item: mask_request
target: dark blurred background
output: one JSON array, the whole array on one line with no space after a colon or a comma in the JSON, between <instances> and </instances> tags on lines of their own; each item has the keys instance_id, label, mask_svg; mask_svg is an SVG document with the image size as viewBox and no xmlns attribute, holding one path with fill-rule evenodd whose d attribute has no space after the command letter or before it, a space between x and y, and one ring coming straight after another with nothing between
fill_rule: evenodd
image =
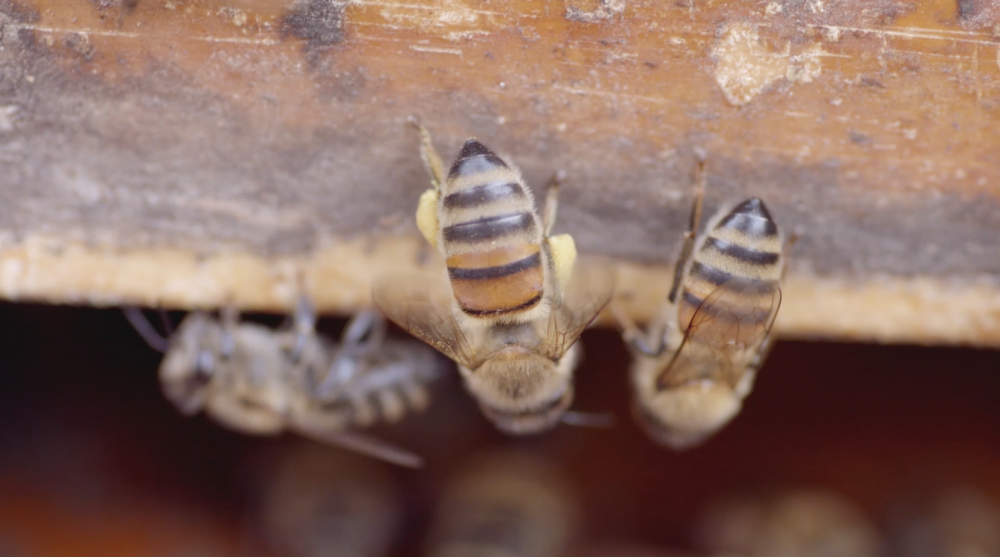
<instances>
[{"instance_id":1,"label":"dark blurred background","mask_svg":"<svg viewBox=\"0 0 1000 557\"><path fill-rule=\"evenodd\" d=\"M512 440L492 431L452 374L434 387L432 409L399 425L377 429L374 433L426 457L424 470L387 469L399 492L400 526L392 536L393 555L419 555L440 494L453 473L481 449L514 446L549 460L575 487L584 525L580 543L622 541L700 551L699 520L713 503L735 494L765 494L783 490L820 489L854 503L883 533L891 530L896 516L939 491L962 485L996 502L1000 494L1000 351L779 341L739 417L705 445L679 454L652 444L630 419L626 378L627 355L616 333L602 329L584 334L585 360L577 376L576 410L614 413L616 426L606 430L563 426L541 436ZM183 418L160 394L156 371L161 356L143 344L119 311L0 303L0 556L99 555L159 555L180 556L269 555L254 517L275 456L300 442L290 437L250 438L222 429L203 416ZM321 327L334 335L343 322L330 318Z\"/></svg>"}]
</instances>

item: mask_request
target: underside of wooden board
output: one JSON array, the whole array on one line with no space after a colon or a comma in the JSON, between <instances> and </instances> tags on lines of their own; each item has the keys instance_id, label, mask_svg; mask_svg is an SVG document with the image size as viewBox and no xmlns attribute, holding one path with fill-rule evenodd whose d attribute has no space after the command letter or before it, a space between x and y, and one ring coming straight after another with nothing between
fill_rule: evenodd
<instances>
[{"instance_id":1,"label":"underside of wooden board","mask_svg":"<svg viewBox=\"0 0 1000 557\"><path fill-rule=\"evenodd\" d=\"M645 320L665 293L694 192L696 159L707 161L706 211L751 195L762 196L783 229L797 234L777 328L783 335L905 342L949 342L1000 346L1000 7L988 0L560 1L368 1L0 0L0 295L10 298L97 304L139 303L201 308L225 304L272 311L290 308L301 276L322 311L346 313L367 304L370 280L379 274L441 264L421 240L412 221L417 199L428 183L407 118L414 115L429 125L446 160L471 136L511 156L537 189L557 170L566 170L556 232L572 232L581 252L609 256L620 263L620 293L635 317Z\"/></svg>"}]
</instances>

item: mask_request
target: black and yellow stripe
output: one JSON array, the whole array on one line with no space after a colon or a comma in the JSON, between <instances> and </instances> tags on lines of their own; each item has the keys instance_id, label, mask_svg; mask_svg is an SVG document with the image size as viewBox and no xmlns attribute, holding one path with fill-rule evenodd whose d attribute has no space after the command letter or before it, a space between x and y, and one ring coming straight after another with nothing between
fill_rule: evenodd
<instances>
[{"instance_id":1,"label":"black and yellow stripe","mask_svg":"<svg viewBox=\"0 0 1000 557\"><path fill-rule=\"evenodd\" d=\"M454 294L465 314L480 317L495 316L527 310L537 305L542 299L544 281L541 224L530 193L517 171L496 154L472 138L465 143L442 188L439 209L442 245Z\"/></svg>"},{"instance_id":2,"label":"black and yellow stripe","mask_svg":"<svg viewBox=\"0 0 1000 557\"><path fill-rule=\"evenodd\" d=\"M685 331L697 312L699 320L708 319L717 323L710 334L717 334L721 320L732 322L742 327L732 327L733 341L739 342L759 336L761 327L765 327L771 308L771 301L782 274L782 242L777 226L763 202L757 198L751 198L740 204L709 227L702 239L697 243L682 286L682 295L679 301L679 324Z\"/></svg>"}]
</instances>

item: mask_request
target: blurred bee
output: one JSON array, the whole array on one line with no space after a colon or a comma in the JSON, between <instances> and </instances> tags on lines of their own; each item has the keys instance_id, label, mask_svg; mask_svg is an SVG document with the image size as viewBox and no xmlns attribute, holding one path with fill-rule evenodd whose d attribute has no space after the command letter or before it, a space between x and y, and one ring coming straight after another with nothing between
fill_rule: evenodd
<instances>
[{"instance_id":1,"label":"blurred bee","mask_svg":"<svg viewBox=\"0 0 1000 557\"><path fill-rule=\"evenodd\" d=\"M447 175L426 129L419 126L422 138L421 153L433 185L420 199L416 219L423 236L446 257L448 280L438 276L410 276L378 281L372 293L376 304L390 319L457 362L467 389L476 397L484 414L501 430L513 434L535 433L553 427L564 415L573 398L572 374L581 356L575 341L609 301L614 282L609 268L577 261L575 245L570 235L549 236L556 214L559 175L549 185L544 217L539 217L532 194L515 165L474 139L467 140Z\"/></svg>"},{"instance_id":2,"label":"blurred bee","mask_svg":"<svg viewBox=\"0 0 1000 557\"><path fill-rule=\"evenodd\" d=\"M299 445L288 451L283 451L272 465L262 470L254 484L260 490L256 507L256 527L275 554L290 557L382 557L387 554L400 523L400 496L384 466L376 466L353 455L332 451L320 445Z\"/></svg>"},{"instance_id":3,"label":"blurred bee","mask_svg":"<svg viewBox=\"0 0 1000 557\"><path fill-rule=\"evenodd\" d=\"M577 532L578 518L573 490L562 481L563 475L543 460L508 452L480 455L449 485L437 510L426 554L430 557L559 557L565 554L570 541Z\"/></svg>"},{"instance_id":4,"label":"blurred bee","mask_svg":"<svg viewBox=\"0 0 1000 557\"><path fill-rule=\"evenodd\" d=\"M227 428L251 435L275 435L287 429L319 441L338 445L406 466L421 466L419 457L348 429L373 425L380 417L390 422L403 418L407 410L422 411L429 403L425 385L437 377L440 368L435 353L421 343L384 339L384 322L375 311L362 312L350 321L338 346L314 332L315 315L303 297L296 310L293 329L276 331L254 323L240 323L234 310L224 311L221 322L203 312L190 313L169 341L151 336L151 326L134 307L125 313L150 345L166 353L158 374L165 395L183 415L192 415L202 410Z\"/></svg>"},{"instance_id":5,"label":"blurred bee","mask_svg":"<svg viewBox=\"0 0 1000 557\"><path fill-rule=\"evenodd\" d=\"M693 554L670 549L640 546L624 543L600 544L588 543L572 554L576 557L697 557ZM725 557L737 557L732 554Z\"/></svg>"},{"instance_id":6,"label":"blurred bee","mask_svg":"<svg viewBox=\"0 0 1000 557\"><path fill-rule=\"evenodd\" d=\"M645 334L620 311L614 310L624 330L624 337L634 355L631 376L637 418L655 440L678 450L696 445L720 429L738 413L769 350L769 333L781 301L780 283L785 263L783 238L762 200L750 198L731 208L722 208L708 223L702 235L696 236L701 216L705 172L701 164L693 211L666 305Z\"/></svg>"},{"instance_id":7,"label":"blurred bee","mask_svg":"<svg viewBox=\"0 0 1000 557\"><path fill-rule=\"evenodd\" d=\"M1000 505L985 492L970 486L953 486L943 489L929 489L922 484L919 496L909 496L897 502L889 520L889 535L892 548L891 554L900 557L948 557L993 556L1000 555Z\"/></svg>"},{"instance_id":8,"label":"blurred bee","mask_svg":"<svg viewBox=\"0 0 1000 557\"><path fill-rule=\"evenodd\" d=\"M884 554L879 531L868 517L850 501L836 494L824 491L798 490L761 497L742 497L716 503L699 519L698 534L704 547L716 554L739 554L748 557L877 557Z\"/></svg>"}]
</instances>

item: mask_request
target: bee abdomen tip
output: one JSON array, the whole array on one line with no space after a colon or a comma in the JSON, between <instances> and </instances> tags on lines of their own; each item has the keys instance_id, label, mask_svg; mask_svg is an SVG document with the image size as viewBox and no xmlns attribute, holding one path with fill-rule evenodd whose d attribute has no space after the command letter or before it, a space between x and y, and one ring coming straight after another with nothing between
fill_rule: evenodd
<instances>
[{"instance_id":1,"label":"bee abdomen tip","mask_svg":"<svg viewBox=\"0 0 1000 557\"><path fill-rule=\"evenodd\" d=\"M739 204L732 212L734 214L744 214L764 218L768 220L774 220L763 201L759 198L753 197Z\"/></svg>"},{"instance_id":2,"label":"bee abdomen tip","mask_svg":"<svg viewBox=\"0 0 1000 557\"><path fill-rule=\"evenodd\" d=\"M482 155L494 155L494 153L484 145L474 138L469 138L464 144L459 155L459 159L464 159Z\"/></svg>"}]
</instances>

